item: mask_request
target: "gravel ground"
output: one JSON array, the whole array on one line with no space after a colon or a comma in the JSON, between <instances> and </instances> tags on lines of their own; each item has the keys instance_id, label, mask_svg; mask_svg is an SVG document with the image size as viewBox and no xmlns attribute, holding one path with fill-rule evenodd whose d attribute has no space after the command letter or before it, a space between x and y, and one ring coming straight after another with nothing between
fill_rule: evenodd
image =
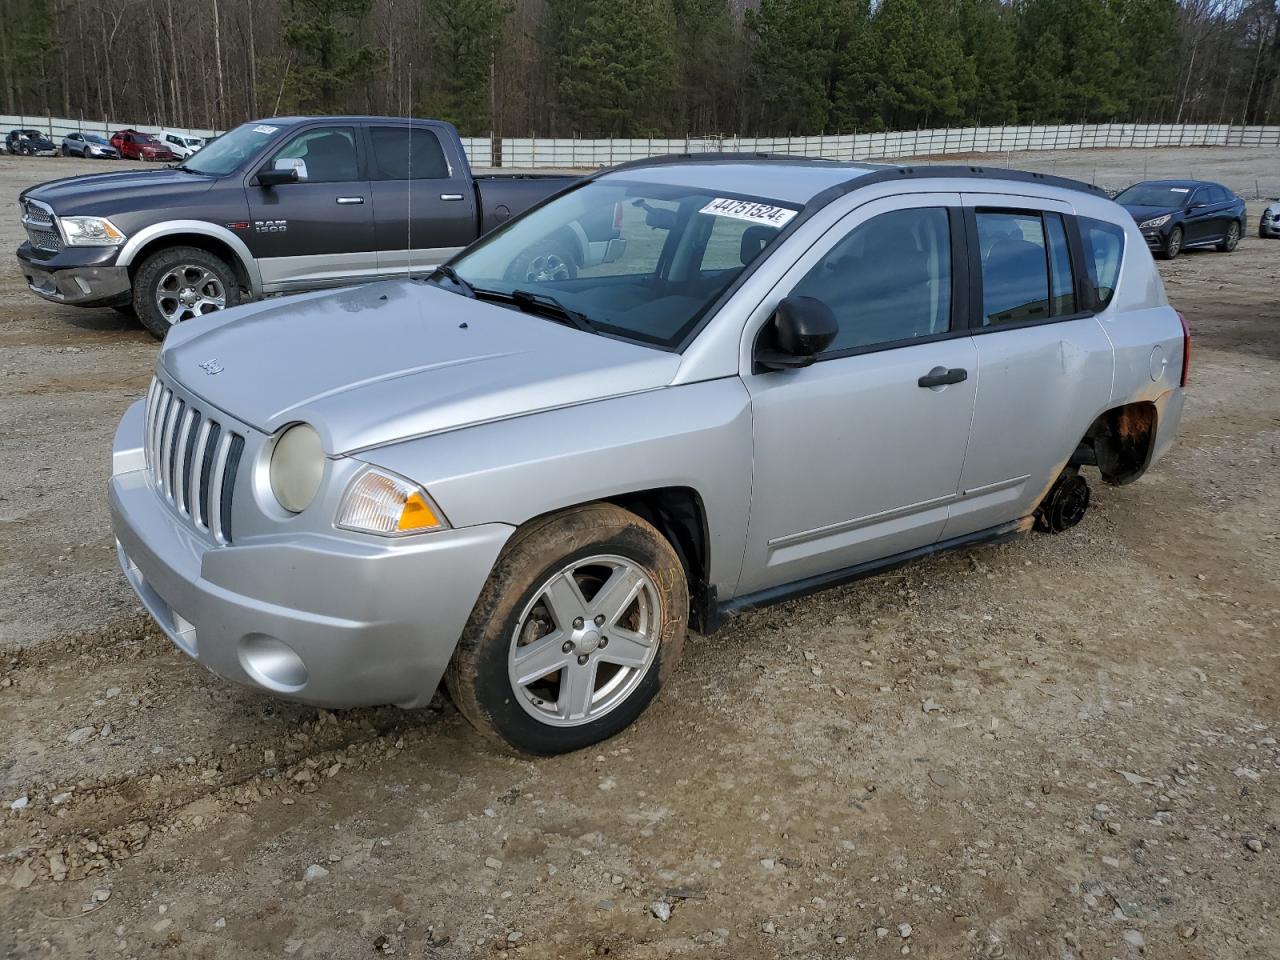
<instances>
[{"instance_id":1,"label":"gravel ground","mask_svg":"<svg viewBox=\"0 0 1280 960\"><path fill-rule=\"evenodd\" d=\"M156 345L117 313L57 308L28 296L14 268L0 270L0 957L485 957L504 951L529 960L557 957L884 958L1260 958L1280 956L1280 706L1280 478L1280 243L1257 240L1254 228L1235 254L1191 253L1160 270L1195 332L1192 383L1179 446L1141 482L1120 490L1094 485L1095 504L1076 530L930 560L868 581L738 618L713 637L692 636L669 688L635 727L597 750L535 763L491 752L443 698L415 714L389 709L330 713L270 700L213 679L150 630L116 568L103 497L111 434L122 408L144 389ZM0 160L0 210L30 181L106 164ZM1236 152L1194 152L1199 175L1233 181ZM17 215L0 220L0 248L18 243Z\"/></svg>"}]
</instances>

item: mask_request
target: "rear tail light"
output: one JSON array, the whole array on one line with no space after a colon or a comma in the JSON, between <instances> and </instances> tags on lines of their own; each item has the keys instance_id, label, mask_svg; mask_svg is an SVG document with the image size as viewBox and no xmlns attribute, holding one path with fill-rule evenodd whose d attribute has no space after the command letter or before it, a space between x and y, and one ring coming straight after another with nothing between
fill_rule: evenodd
<instances>
[{"instance_id":1,"label":"rear tail light","mask_svg":"<svg viewBox=\"0 0 1280 960\"><path fill-rule=\"evenodd\" d=\"M1188 382L1190 355L1191 351L1191 333L1186 319L1184 315L1179 312L1177 314L1181 324L1183 333L1183 353L1180 386L1186 387Z\"/></svg>"}]
</instances>

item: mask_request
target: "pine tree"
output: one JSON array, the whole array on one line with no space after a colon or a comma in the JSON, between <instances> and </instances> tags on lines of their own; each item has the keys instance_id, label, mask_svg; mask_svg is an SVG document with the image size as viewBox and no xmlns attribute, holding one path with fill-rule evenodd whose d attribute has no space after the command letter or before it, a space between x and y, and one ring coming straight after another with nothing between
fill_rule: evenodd
<instances>
[{"instance_id":1,"label":"pine tree","mask_svg":"<svg viewBox=\"0 0 1280 960\"><path fill-rule=\"evenodd\" d=\"M491 73L503 42L505 26L512 12L511 0L424 0L423 21L426 28L420 47L429 59L426 72L431 81L414 106L417 112L453 122L464 134L488 133L491 128Z\"/></svg>"},{"instance_id":2,"label":"pine tree","mask_svg":"<svg viewBox=\"0 0 1280 960\"><path fill-rule=\"evenodd\" d=\"M346 93L368 81L378 64L378 53L370 44L357 42L359 27L371 8L373 0L290 0L284 23L283 38L291 53L290 90L297 108L310 112L327 113L337 112Z\"/></svg>"},{"instance_id":3,"label":"pine tree","mask_svg":"<svg viewBox=\"0 0 1280 960\"><path fill-rule=\"evenodd\" d=\"M552 0L551 7L562 6L561 16L575 10L579 17L556 17L565 26L552 70L560 116L572 131L589 136L652 136L670 132L673 125L672 109L675 97L676 61L673 13L670 0L629 0L624 4L605 0L570 0L567 4Z\"/></svg>"}]
</instances>

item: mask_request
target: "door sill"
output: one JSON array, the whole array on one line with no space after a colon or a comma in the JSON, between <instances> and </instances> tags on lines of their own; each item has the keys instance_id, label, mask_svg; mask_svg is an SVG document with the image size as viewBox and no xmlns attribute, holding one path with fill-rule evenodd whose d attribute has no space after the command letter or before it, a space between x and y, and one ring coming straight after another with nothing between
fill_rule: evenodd
<instances>
[{"instance_id":1,"label":"door sill","mask_svg":"<svg viewBox=\"0 0 1280 960\"><path fill-rule=\"evenodd\" d=\"M929 556L952 550L1004 542L1030 530L1034 519L1029 516L1023 518L876 560L869 561L736 597L719 604L713 613L714 623L709 626L707 633L719 626L727 617L801 597L888 571Z\"/></svg>"}]
</instances>

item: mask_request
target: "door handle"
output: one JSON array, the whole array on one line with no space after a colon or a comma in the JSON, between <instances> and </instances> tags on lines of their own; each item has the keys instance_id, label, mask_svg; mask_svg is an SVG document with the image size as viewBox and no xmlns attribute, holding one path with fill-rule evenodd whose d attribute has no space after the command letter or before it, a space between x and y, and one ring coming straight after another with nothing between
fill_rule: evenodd
<instances>
[{"instance_id":1,"label":"door handle","mask_svg":"<svg viewBox=\"0 0 1280 960\"><path fill-rule=\"evenodd\" d=\"M918 386L924 388L932 388L967 381L967 370L960 368L946 368L939 366L934 368L927 374L920 377L918 381Z\"/></svg>"},{"instance_id":2,"label":"door handle","mask_svg":"<svg viewBox=\"0 0 1280 960\"><path fill-rule=\"evenodd\" d=\"M363 197L358 196L354 197L340 197L336 198L336 203L340 205L363 204L365 201Z\"/></svg>"},{"instance_id":3,"label":"door handle","mask_svg":"<svg viewBox=\"0 0 1280 960\"><path fill-rule=\"evenodd\" d=\"M440 199L444 201L459 201L463 200L463 194L457 193L440 193Z\"/></svg>"}]
</instances>

